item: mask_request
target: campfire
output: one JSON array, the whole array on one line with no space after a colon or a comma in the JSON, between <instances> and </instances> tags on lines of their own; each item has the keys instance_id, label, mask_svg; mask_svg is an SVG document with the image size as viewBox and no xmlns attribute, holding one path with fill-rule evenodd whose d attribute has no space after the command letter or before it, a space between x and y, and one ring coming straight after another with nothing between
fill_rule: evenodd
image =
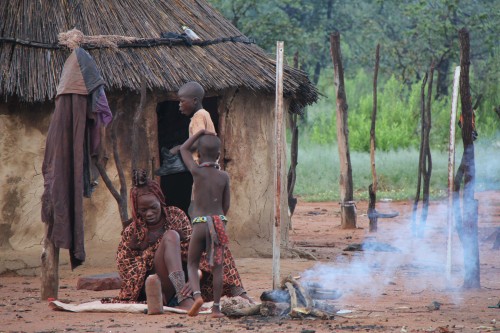
<instances>
[{"instance_id":1,"label":"campfire","mask_svg":"<svg viewBox=\"0 0 500 333\"><path fill-rule=\"evenodd\" d=\"M261 304L240 308L233 302L229 300L222 304L222 311L228 316L238 317L243 316L260 315L268 317L273 316L296 318L302 318L309 317L321 319L333 319L336 310L331 301L340 297L340 294L335 290L330 290L322 288L319 284L310 282L302 284L298 281L300 277L293 277L290 275L282 280L280 289L266 291L260 296Z\"/></svg>"}]
</instances>

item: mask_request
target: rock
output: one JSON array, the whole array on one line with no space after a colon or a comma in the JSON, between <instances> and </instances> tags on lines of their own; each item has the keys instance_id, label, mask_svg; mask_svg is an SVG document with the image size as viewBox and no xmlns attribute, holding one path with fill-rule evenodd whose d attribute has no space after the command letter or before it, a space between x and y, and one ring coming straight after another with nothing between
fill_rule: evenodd
<instances>
[{"instance_id":1,"label":"rock","mask_svg":"<svg viewBox=\"0 0 500 333\"><path fill-rule=\"evenodd\" d=\"M260 310L261 315L266 316L282 316L286 314L290 311L290 305L287 303L280 303L267 301L263 301L261 305Z\"/></svg>"},{"instance_id":2,"label":"rock","mask_svg":"<svg viewBox=\"0 0 500 333\"><path fill-rule=\"evenodd\" d=\"M121 279L118 273L114 272L115 273L109 273L80 277L77 282L77 289L83 289L96 291L107 290L120 289L121 285Z\"/></svg>"}]
</instances>

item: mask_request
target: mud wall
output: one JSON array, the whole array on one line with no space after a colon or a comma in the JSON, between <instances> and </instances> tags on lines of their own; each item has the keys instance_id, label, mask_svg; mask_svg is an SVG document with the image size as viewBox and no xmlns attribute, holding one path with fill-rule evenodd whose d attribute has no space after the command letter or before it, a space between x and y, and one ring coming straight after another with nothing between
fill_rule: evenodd
<instances>
[{"instance_id":1,"label":"mud wall","mask_svg":"<svg viewBox=\"0 0 500 333\"><path fill-rule=\"evenodd\" d=\"M240 90L225 98L223 102L227 112L224 129L220 132L224 133L224 147L225 169L229 173L231 182L231 206L228 216L228 230L231 243L231 250L238 256L272 256L272 224L274 220L274 198L275 146L274 111L275 97L268 95L256 94L247 90ZM283 244L287 244L289 219L286 189L284 185L281 196L282 236ZM285 147L283 147L282 156L282 166L286 166L285 157ZM286 171L281 182L286 185Z\"/></svg>"},{"instance_id":2,"label":"mud wall","mask_svg":"<svg viewBox=\"0 0 500 333\"><path fill-rule=\"evenodd\" d=\"M274 189L274 96L257 96L251 92L242 90L223 95L219 109L227 113L224 132L226 170L230 173L232 202L228 216L230 220L228 227L233 253L238 256L271 256ZM9 271L19 274L36 274L40 263L44 226L40 218L40 198L43 192L43 179L41 171L45 147L45 139L54 107L53 103L27 105L11 102L0 104L0 274ZM87 259L84 265L99 266L108 266L112 271L115 267L114 258L121 231L121 223L116 202L101 179L91 199L84 199L85 244ZM113 112L123 111L116 124L119 152L125 171L128 189L130 189L130 175L132 156L132 129L133 115L139 105L140 95L135 93L125 92L107 95ZM139 130L139 155L137 159L139 167L153 169L159 166L158 153L156 107L159 102L173 97L160 92L148 93L143 112L144 124ZM119 181L112 153L111 141L108 133L106 140L106 149L108 158L107 172L118 189ZM285 190L282 195L282 215L285 221L282 227L283 241L288 239L288 214ZM67 265L69 260L68 251L62 249L60 259L61 266Z\"/></svg>"}]
</instances>

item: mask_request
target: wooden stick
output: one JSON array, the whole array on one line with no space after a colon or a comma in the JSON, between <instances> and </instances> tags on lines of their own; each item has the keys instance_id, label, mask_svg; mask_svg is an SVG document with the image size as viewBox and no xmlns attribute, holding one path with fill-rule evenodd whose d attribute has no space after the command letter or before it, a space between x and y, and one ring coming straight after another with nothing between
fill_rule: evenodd
<instances>
[{"instance_id":1,"label":"wooden stick","mask_svg":"<svg viewBox=\"0 0 500 333\"><path fill-rule=\"evenodd\" d=\"M449 152L448 161L448 226L447 245L446 268L446 278L449 284L451 280L452 252L452 241L453 219L453 198L454 180L455 158L455 147L456 117L458 98L460 71L460 66L456 66L453 84L452 104L450 118Z\"/></svg>"},{"instance_id":2,"label":"wooden stick","mask_svg":"<svg viewBox=\"0 0 500 333\"><path fill-rule=\"evenodd\" d=\"M275 192L273 235L273 289L279 288L280 284L280 257L281 235L281 193L282 181L281 177L282 173L282 161L281 157L282 151L282 138L283 116L283 64L284 42L277 42L276 61L276 79L275 120L275 144L276 149L275 153L276 157Z\"/></svg>"},{"instance_id":3,"label":"wooden stick","mask_svg":"<svg viewBox=\"0 0 500 333\"><path fill-rule=\"evenodd\" d=\"M49 298L58 299L58 293L59 279L58 275L59 261L59 250L50 239L50 233L51 227L48 222L45 226L45 235L43 243L43 249L41 257L41 300L45 301Z\"/></svg>"}]
</instances>

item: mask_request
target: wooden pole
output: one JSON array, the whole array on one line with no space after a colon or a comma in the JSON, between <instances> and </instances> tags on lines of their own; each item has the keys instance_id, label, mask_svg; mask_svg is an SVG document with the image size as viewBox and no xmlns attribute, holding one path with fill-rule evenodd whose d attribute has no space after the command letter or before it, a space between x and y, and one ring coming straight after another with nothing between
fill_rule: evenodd
<instances>
[{"instance_id":1,"label":"wooden pole","mask_svg":"<svg viewBox=\"0 0 500 333\"><path fill-rule=\"evenodd\" d=\"M41 300L45 301L49 298L58 299L58 293L59 279L58 275L59 261L59 250L50 239L50 233L51 227L48 222L45 225L45 235L43 243L43 248L41 258Z\"/></svg>"},{"instance_id":2,"label":"wooden pole","mask_svg":"<svg viewBox=\"0 0 500 333\"><path fill-rule=\"evenodd\" d=\"M423 137L424 141L423 150L423 160L422 169L423 187L422 191L423 193L421 218L418 233L418 237L423 237L427 220L429 201L430 181L432 170L432 160L430 146L430 132L432 124L431 123L431 107L432 95L434 64L434 59L431 63L429 70L427 100L425 108L424 117L422 120L424 123L424 133Z\"/></svg>"},{"instance_id":3,"label":"wooden pole","mask_svg":"<svg viewBox=\"0 0 500 333\"><path fill-rule=\"evenodd\" d=\"M475 199L475 164L473 134L473 118L472 101L470 93L469 68L470 66L470 42L468 29L464 28L459 31L460 53L460 95L462 110L462 138L464 150L462 162L464 162L463 173L464 182L463 195L463 216L460 228L462 231L461 241L462 240L464 259L464 282L463 286L465 289L476 288L480 288L480 265L478 235L478 203Z\"/></svg>"},{"instance_id":4,"label":"wooden pole","mask_svg":"<svg viewBox=\"0 0 500 333\"><path fill-rule=\"evenodd\" d=\"M331 48L331 55L334 66L334 81L336 93L336 107L337 137L340 165L340 179L339 179L341 206L341 225L343 229L352 229L356 228L356 217L355 204L353 200L353 185L348 136L348 108L344 83L344 76L340 46L340 34L337 32L331 34L330 38Z\"/></svg>"},{"instance_id":5,"label":"wooden pole","mask_svg":"<svg viewBox=\"0 0 500 333\"><path fill-rule=\"evenodd\" d=\"M377 82L378 76L379 62L380 44L377 44L376 49L375 65L374 69L373 90L373 105L371 121L370 136L370 158L371 164L372 182L372 186L369 187L369 197L370 197L368 213L369 219L369 232L376 232L378 227L377 223L378 219L375 213L376 211L376 202L377 180L375 160L376 140L376 131L375 133L376 126L377 104Z\"/></svg>"},{"instance_id":6,"label":"wooden pole","mask_svg":"<svg viewBox=\"0 0 500 333\"><path fill-rule=\"evenodd\" d=\"M458 93L460 73L460 66L456 66L453 84L452 104L450 118L449 152L448 161L448 226L447 245L446 268L446 278L449 283L451 280L452 252L452 241L453 219L453 198L454 180L455 158L455 146L456 118L458 98Z\"/></svg>"},{"instance_id":7,"label":"wooden pole","mask_svg":"<svg viewBox=\"0 0 500 333\"><path fill-rule=\"evenodd\" d=\"M274 216L273 231L273 289L278 289L280 286L280 257L281 235L281 213L282 165L282 150L283 106L283 62L284 44L281 40L277 42L276 59L276 87L275 110L275 154L276 158L275 189Z\"/></svg>"},{"instance_id":8,"label":"wooden pole","mask_svg":"<svg viewBox=\"0 0 500 333\"><path fill-rule=\"evenodd\" d=\"M293 194L296 181L296 169L298 162L298 147L299 131L297 121L298 123L298 115L295 113L290 113L290 125L291 135L290 158L290 165L287 178L287 184L288 204L290 215L291 216L293 215L297 202L297 198L294 197ZM299 54L297 51L294 56L294 68L299 68ZM290 217L289 225L289 229L292 230L292 220Z\"/></svg>"},{"instance_id":9,"label":"wooden pole","mask_svg":"<svg viewBox=\"0 0 500 333\"><path fill-rule=\"evenodd\" d=\"M421 87L420 102L421 129L421 137L419 153L418 173L417 182L417 187L416 194L412 208L412 221L411 223L413 236L417 236L417 221L416 223L417 215L418 203L420 199L421 188L422 178L422 171L424 151L424 128L425 98L425 88L427 81L428 77L428 73L426 72L423 79Z\"/></svg>"}]
</instances>

